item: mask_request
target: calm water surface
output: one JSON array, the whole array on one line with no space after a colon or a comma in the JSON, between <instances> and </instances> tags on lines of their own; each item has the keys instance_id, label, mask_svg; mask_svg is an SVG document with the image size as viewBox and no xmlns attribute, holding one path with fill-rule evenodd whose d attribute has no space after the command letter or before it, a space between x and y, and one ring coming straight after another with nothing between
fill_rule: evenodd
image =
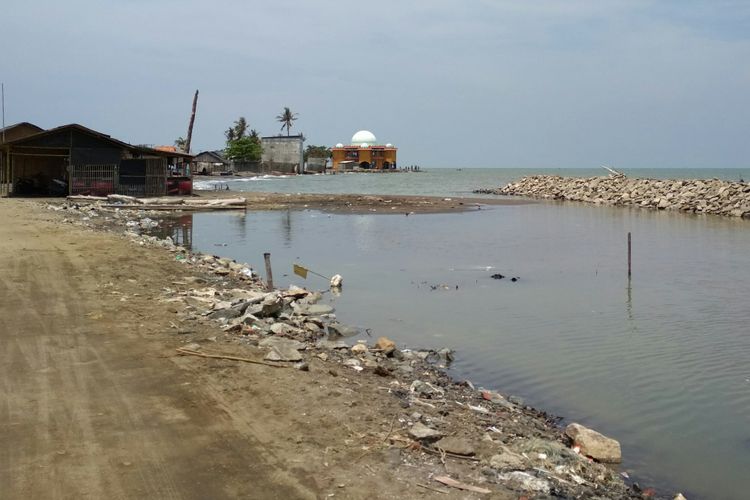
<instances>
[{"instance_id":1,"label":"calm water surface","mask_svg":"<svg viewBox=\"0 0 750 500\"><path fill-rule=\"evenodd\" d=\"M291 273L292 263L299 262L323 274L341 273L345 279L342 297L329 297L342 321L373 329L373 336L385 335L413 347L451 347L458 352L453 374L522 397L531 404L593 427L621 441L626 469L642 483L681 490L690 498L746 498L750 487L750 310L750 222L724 218L568 204L544 203L486 209L472 213L423 215L330 215L313 211L234 214L197 214L191 217L193 248L236 258L262 269L262 252L271 251L276 284L326 288L326 281L311 277L305 282ZM634 275L629 282L626 273L626 232L633 232ZM489 278L492 273L521 277L517 283Z\"/></svg>"}]
</instances>

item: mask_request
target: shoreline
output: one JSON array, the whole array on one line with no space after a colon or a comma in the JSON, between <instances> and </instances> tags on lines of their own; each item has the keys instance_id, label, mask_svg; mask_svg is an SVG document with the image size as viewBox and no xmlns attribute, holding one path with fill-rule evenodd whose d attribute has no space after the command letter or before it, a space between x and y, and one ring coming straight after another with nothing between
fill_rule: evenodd
<instances>
[{"instance_id":1,"label":"shoreline","mask_svg":"<svg viewBox=\"0 0 750 500\"><path fill-rule=\"evenodd\" d=\"M368 338L366 343L347 341L347 326L337 324L334 314L314 301L315 294L297 289L266 292L245 265L210 255L189 253L168 241L121 231L148 212L103 210L91 205L49 208L50 223L72 233L99 228L94 232L115 255L99 258L107 262L133 249L170 269L168 273L150 275L152 283L118 292L118 297L145 295L149 300L134 310L142 317L152 307L167 307L171 316L158 320L167 331L156 336L173 351L169 358L204 389L222 393L220 407L231 414L259 397L271 408L273 431L298 435L288 443L275 442L275 454L312 457L312 462L305 462L309 492L317 496L339 493L348 498L371 498L374 491L404 498L430 498L432 489L443 489L445 498L465 498L466 493L432 480L445 474L465 485L492 491L495 498L516 498L519 494L576 496L607 495L619 498L642 498L644 493L626 485L615 471L573 453L555 418L494 391L473 387L470 382L455 382L444 372L451 352L407 350ZM269 203L281 207L363 210L349 205L356 195L302 197L293 201L271 197ZM264 362L296 366L298 370L261 367L235 360L204 359L191 354L175 357L174 349L189 346L192 353L228 355L261 361L271 353L295 360ZM124 283L143 279L128 266L118 271ZM403 197L366 197L369 209ZM453 200L431 205L421 213L431 213L438 205L445 210ZM418 201L433 197L408 197L418 209ZM334 477L329 481L311 480L319 475ZM422 433L439 432L431 437L413 432L418 427ZM337 455L335 474L328 467ZM463 210L466 205L452 204L451 210ZM257 436L259 430L251 428L243 431ZM263 209L248 201L248 208Z\"/></svg>"}]
</instances>

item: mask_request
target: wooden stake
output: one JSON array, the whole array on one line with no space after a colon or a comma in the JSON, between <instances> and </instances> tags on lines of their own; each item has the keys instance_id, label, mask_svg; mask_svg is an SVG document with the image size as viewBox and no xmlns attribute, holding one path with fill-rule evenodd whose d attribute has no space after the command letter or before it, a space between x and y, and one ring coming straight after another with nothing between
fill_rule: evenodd
<instances>
[{"instance_id":1,"label":"wooden stake","mask_svg":"<svg viewBox=\"0 0 750 500\"><path fill-rule=\"evenodd\" d=\"M632 253L631 234L629 231L628 234L627 248L628 260L628 276L630 279L632 272Z\"/></svg>"},{"instance_id":2,"label":"wooden stake","mask_svg":"<svg viewBox=\"0 0 750 500\"><path fill-rule=\"evenodd\" d=\"M270 253L264 253L265 266L266 270L267 280L267 287L268 291L272 291L274 289L272 271L271 266Z\"/></svg>"}]
</instances>

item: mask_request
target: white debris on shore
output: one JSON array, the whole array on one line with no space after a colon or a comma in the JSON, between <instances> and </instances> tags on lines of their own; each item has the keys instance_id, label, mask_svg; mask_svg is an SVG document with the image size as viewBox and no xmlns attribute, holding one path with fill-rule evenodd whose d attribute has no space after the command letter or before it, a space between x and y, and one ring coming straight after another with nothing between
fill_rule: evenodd
<instances>
[{"instance_id":1,"label":"white debris on shore","mask_svg":"<svg viewBox=\"0 0 750 500\"><path fill-rule=\"evenodd\" d=\"M519 196L535 198L584 202L604 205L627 206L665 210L675 210L699 214L712 214L746 218L750 218L750 184L715 179L671 180L629 178L623 175L611 175L604 177L579 178L544 175L527 176L502 188L474 190L475 193Z\"/></svg>"}]
</instances>

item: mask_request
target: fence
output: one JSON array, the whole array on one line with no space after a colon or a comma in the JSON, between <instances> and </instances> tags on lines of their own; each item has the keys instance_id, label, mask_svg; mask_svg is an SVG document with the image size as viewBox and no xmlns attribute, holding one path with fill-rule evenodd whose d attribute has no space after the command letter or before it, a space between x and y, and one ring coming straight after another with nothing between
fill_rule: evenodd
<instances>
[{"instance_id":1,"label":"fence","mask_svg":"<svg viewBox=\"0 0 750 500\"><path fill-rule=\"evenodd\" d=\"M84 195L103 196L118 193L119 175L118 165L112 164L105 165L72 165L70 168L70 184L69 191L71 195Z\"/></svg>"},{"instance_id":2,"label":"fence","mask_svg":"<svg viewBox=\"0 0 750 500\"><path fill-rule=\"evenodd\" d=\"M121 194L139 197L148 196L162 196L166 194L166 180L167 172L166 159L158 158L131 161L126 168L114 164L102 165L74 165L70 167L70 195L84 195L105 196L111 194Z\"/></svg>"}]
</instances>

